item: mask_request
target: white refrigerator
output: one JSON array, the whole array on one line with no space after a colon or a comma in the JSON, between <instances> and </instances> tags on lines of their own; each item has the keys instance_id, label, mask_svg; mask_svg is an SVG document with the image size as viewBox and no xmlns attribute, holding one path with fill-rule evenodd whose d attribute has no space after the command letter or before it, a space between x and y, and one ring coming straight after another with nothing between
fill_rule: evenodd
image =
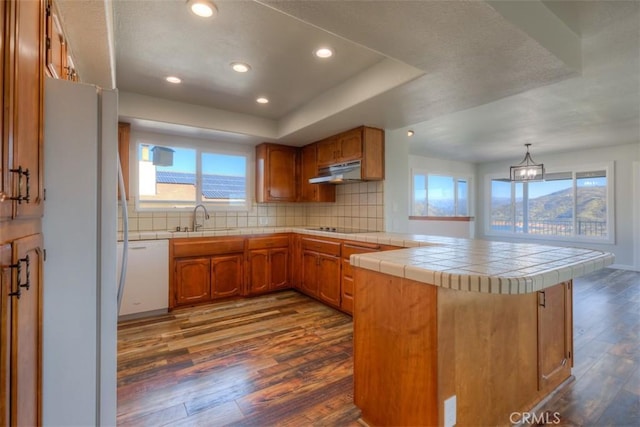
<instances>
[{"instance_id":1,"label":"white refrigerator","mask_svg":"<svg viewBox=\"0 0 640 427\"><path fill-rule=\"evenodd\" d=\"M53 426L116 425L117 273L116 269L117 205L117 91L102 90L98 87L48 78L45 85L44 175L46 194L43 228L46 259L44 264L43 307L43 366L42 389L43 424Z\"/></svg>"}]
</instances>

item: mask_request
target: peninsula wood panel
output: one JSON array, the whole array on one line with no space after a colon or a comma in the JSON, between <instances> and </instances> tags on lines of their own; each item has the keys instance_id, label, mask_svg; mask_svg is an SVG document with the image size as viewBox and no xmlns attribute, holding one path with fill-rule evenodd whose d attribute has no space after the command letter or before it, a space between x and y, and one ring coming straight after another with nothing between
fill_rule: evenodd
<instances>
[{"instance_id":1,"label":"peninsula wood panel","mask_svg":"<svg viewBox=\"0 0 640 427\"><path fill-rule=\"evenodd\" d=\"M559 353L555 349L565 349L567 344L567 323L571 323L571 309L563 283L547 289L547 304L553 314L538 315L538 293L507 295L454 290L354 267L355 286L354 329L354 397L356 405L362 409L363 419L373 425L444 425L444 400L456 395L457 426L494 425L509 425L511 413L529 411L556 387L570 376L569 364L558 362ZM552 385L538 389L538 376L540 371L538 350L544 352L546 347L552 350L548 361L543 363L553 376Z\"/></svg>"},{"instance_id":2,"label":"peninsula wood panel","mask_svg":"<svg viewBox=\"0 0 640 427\"><path fill-rule=\"evenodd\" d=\"M437 392L436 313L434 309L437 300L436 287L357 268L355 274L356 294L354 312L354 402L362 411L362 417L369 425L435 425L438 419Z\"/></svg>"},{"instance_id":3,"label":"peninsula wood panel","mask_svg":"<svg viewBox=\"0 0 640 427\"><path fill-rule=\"evenodd\" d=\"M537 323L536 314L537 294L509 295L486 294L438 288L438 360L439 408L443 408L445 399L457 395L457 426L486 425L509 425L509 417L512 412L529 410L538 399L537 382ZM444 425L444 414L440 413L439 424Z\"/></svg>"}]
</instances>

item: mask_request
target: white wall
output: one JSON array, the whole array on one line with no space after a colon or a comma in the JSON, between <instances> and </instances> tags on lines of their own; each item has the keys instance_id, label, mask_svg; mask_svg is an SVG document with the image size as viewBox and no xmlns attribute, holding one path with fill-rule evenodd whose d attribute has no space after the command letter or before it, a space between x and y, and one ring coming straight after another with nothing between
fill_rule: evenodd
<instances>
[{"instance_id":1,"label":"white wall","mask_svg":"<svg viewBox=\"0 0 640 427\"><path fill-rule=\"evenodd\" d=\"M408 232L409 200L409 174L408 170L409 146L406 130L395 130L393 131L385 130L385 170L384 193L384 207L385 231L392 232Z\"/></svg>"},{"instance_id":2,"label":"white wall","mask_svg":"<svg viewBox=\"0 0 640 427\"><path fill-rule=\"evenodd\" d=\"M634 176L633 183L634 187L633 198L635 202L633 221L635 229L634 237L635 267L635 271L640 271L640 161L636 161L634 164Z\"/></svg>"},{"instance_id":3,"label":"white wall","mask_svg":"<svg viewBox=\"0 0 640 427\"><path fill-rule=\"evenodd\" d=\"M536 243L563 246L577 246L614 253L616 258L615 267L634 269L634 262L634 233L638 232L634 228L634 184L633 167L634 161L640 160L640 143L635 143L610 147L582 150L578 152L567 152L535 156L535 161L544 163L546 169L553 169L582 164L600 164L611 161L615 161L615 244L565 242L557 240L535 240ZM503 161L478 165L476 184L476 236L482 239L516 241L527 241L527 238L510 238L486 236L484 231L485 215L485 202L489 203L490 195L485 193L485 175L503 172L507 176L510 163ZM635 265L636 270L640 266Z\"/></svg>"},{"instance_id":4,"label":"white wall","mask_svg":"<svg viewBox=\"0 0 640 427\"><path fill-rule=\"evenodd\" d=\"M470 177L472 180L470 187L470 199L469 203L472 210L470 216L474 217L474 202L475 198L473 194L476 170L475 165L470 163L448 160L416 155L408 155L408 161L407 184L410 189L410 175L412 170L422 170L432 174L437 174L464 177ZM408 220L408 232L413 233L465 238L473 238L475 234L475 221L415 220ZM407 203L410 203L411 196L409 193Z\"/></svg>"},{"instance_id":5,"label":"white wall","mask_svg":"<svg viewBox=\"0 0 640 427\"><path fill-rule=\"evenodd\" d=\"M433 173L469 176L475 181L475 165L468 163L409 154L409 137L404 129L392 131L385 131L385 163L386 169L384 187L384 203L385 231L470 238L474 237L475 229L474 222L454 221L443 221L409 220L410 208L411 168L426 170ZM475 195L472 194L471 206Z\"/></svg>"}]
</instances>

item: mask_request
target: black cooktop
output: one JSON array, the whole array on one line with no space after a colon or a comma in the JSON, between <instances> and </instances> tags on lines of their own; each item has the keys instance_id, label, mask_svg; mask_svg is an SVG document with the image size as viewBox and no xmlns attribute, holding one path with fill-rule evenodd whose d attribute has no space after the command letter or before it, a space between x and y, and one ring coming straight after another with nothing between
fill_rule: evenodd
<instances>
[{"instance_id":1,"label":"black cooktop","mask_svg":"<svg viewBox=\"0 0 640 427\"><path fill-rule=\"evenodd\" d=\"M363 233L372 232L368 230L348 228L334 227L326 227L322 226L320 227L314 227L306 228L309 230L320 231L340 233L348 234L359 233Z\"/></svg>"}]
</instances>

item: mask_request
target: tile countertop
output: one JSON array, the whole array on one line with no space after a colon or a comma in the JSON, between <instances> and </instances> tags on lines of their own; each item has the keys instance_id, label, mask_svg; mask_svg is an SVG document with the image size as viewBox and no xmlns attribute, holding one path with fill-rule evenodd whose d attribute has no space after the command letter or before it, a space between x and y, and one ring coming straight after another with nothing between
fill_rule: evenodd
<instances>
[{"instance_id":1,"label":"tile countertop","mask_svg":"<svg viewBox=\"0 0 640 427\"><path fill-rule=\"evenodd\" d=\"M379 232L361 233L341 233L310 230L299 227L262 227L213 230L194 232L138 232L129 234L129 241L195 237L252 235L291 232L350 240L399 246L405 248L390 251L351 255L350 262L354 266L447 288L459 290L503 294L518 294L535 292L567 280L575 278L610 265L614 262L614 256L610 253L580 248L560 247L526 243L515 243L409 234ZM122 233L118 233L118 239L122 241Z\"/></svg>"}]
</instances>

